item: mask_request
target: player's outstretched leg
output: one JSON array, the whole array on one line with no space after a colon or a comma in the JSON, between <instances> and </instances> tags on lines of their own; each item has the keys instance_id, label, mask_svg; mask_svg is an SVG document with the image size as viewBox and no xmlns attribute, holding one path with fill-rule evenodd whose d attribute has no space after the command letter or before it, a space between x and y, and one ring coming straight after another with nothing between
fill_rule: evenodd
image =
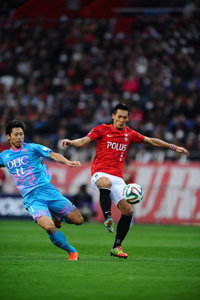
<instances>
[{"instance_id":1,"label":"player's outstretched leg","mask_svg":"<svg viewBox=\"0 0 200 300\"><path fill-rule=\"evenodd\" d=\"M116 256L120 258L127 258L128 256L127 254L123 252L121 248L121 244L125 237L128 232L130 225L132 217L133 216L126 216L122 214L117 226L117 228L115 240L113 247L111 250L111 256Z\"/></svg>"},{"instance_id":2,"label":"player's outstretched leg","mask_svg":"<svg viewBox=\"0 0 200 300\"><path fill-rule=\"evenodd\" d=\"M66 239L65 235L57 230L56 229L54 223L50 217L46 216L41 216L37 221L38 225L39 225L44 229L45 229L49 237L49 238L54 245L68 252L69 254L69 259L67 260L78 260L79 258L79 257L78 253L75 248L70 245Z\"/></svg>"},{"instance_id":3,"label":"player's outstretched leg","mask_svg":"<svg viewBox=\"0 0 200 300\"><path fill-rule=\"evenodd\" d=\"M78 260L79 258L78 252L77 252L75 248L70 245L66 239L65 235L57 230L56 231L54 235L48 233L48 235L53 244L62 249L68 252L69 253L69 257L68 260Z\"/></svg>"},{"instance_id":4,"label":"player's outstretched leg","mask_svg":"<svg viewBox=\"0 0 200 300\"><path fill-rule=\"evenodd\" d=\"M121 246L122 242L126 236L129 230L131 221L132 220L133 208L132 206L124 201L124 199L123 199L118 202L117 206L120 210L122 214L117 226L115 241L113 246L111 250L111 256L115 256L121 258L127 258L128 256L127 254L122 251Z\"/></svg>"}]
</instances>

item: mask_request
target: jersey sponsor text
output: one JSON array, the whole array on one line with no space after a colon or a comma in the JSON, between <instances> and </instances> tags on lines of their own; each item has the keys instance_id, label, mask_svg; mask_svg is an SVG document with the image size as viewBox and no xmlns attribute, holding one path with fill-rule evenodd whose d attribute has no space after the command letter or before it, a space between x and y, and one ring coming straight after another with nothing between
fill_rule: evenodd
<instances>
[{"instance_id":1,"label":"jersey sponsor text","mask_svg":"<svg viewBox=\"0 0 200 300\"><path fill-rule=\"evenodd\" d=\"M28 155L24 156L8 161L7 162L8 167L11 171L11 169L19 167L23 165L27 165L29 162L28 156L26 156Z\"/></svg>"},{"instance_id":2,"label":"jersey sponsor text","mask_svg":"<svg viewBox=\"0 0 200 300\"><path fill-rule=\"evenodd\" d=\"M107 141L107 148L111 148L115 150L126 151L127 144L121 144L113 142L114 143Z\"/></svg>"}]
</instances>

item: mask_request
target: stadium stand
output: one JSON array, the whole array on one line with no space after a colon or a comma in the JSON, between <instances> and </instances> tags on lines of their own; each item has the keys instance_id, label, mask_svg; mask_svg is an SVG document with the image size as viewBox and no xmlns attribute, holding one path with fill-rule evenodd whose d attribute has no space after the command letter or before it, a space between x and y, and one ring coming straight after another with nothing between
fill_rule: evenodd
<instances>
[{"instance_id":1,"label":"stadium stand","mask_svg":"<svg viewBox=\"0 0 200 300\"><path fill-rule=\"evenodd\" d=\"M0 39L0 151L9 147L4 132L5 124L13 118L20 119L26 123L26 141L44 144L55 151L59 151L70 159L78 158L83 161L90 161L94 154L94 148L92 144L85 149L69 149L63 150L60 145L60 140L66 137L71 139L84 136L97 124L113 122L110 118L113 107L119 102L125 102L130 108L130 119L129 126L147 136L154 136L175 144L186 147L191 153L189 161L200 161L200 29L199 16L187 10L183 13L176 14L170 13L138 13L133 16L123 17L129 25L128 30L120 31L124 27L110 19L101 18L97 19L78 16L71 18L64 14L52 21L42 14L35 19L20 18L16 19L1 14ZM180 158L173 152L150 149L142 144L129 149L128 156L142 162L153 161L176 160ZM132 1L132 8L136 5L137 1ZM131 5L131 1L127 1L126 6Z\"/></svg>"}]
</instances>

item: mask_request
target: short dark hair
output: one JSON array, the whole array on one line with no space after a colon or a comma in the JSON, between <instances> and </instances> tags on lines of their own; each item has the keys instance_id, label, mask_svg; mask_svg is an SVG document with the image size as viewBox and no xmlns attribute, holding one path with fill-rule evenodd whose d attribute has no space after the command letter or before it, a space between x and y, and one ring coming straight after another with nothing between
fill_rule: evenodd
<instances>
[{"instance_id":1,"label":"short dark hair","mask_svg":"<svg viewBox=\"0 0 200 300\"><path fill-rule=\"evenodd\" d=\"M9 121L6 126L6 136L7 134L10 135L11 133L13 128L18 128L18 127L22 128L23 132L25 128L25 124L23 122L16 120L11 120L13 121Z\"/></svg>"},{"instance_id":2,"label":"short dark hair","mask_svg":"<svg viewBox=\"0 0 200 300\"><path fill-rule=\"evenodd\" d=\"M124 110L129 112L128 107L127 108L126 104L122 103L117 104L114 108L114 114L116 114L118 109Z\"/></svg>"}]
</instances>

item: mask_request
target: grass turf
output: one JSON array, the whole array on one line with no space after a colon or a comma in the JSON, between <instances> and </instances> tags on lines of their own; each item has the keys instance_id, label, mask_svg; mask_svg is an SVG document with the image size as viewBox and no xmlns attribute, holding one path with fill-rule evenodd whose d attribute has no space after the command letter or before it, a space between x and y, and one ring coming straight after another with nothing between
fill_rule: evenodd
<instances>
[{"instance_id":1,"label":"grass turf","mask_svg":"<svg viewBox=\"0 0 200 300\"><path fill-rule=\"evenodd\" d=\"M148 300L154 299L171 300L193 300L200 299L200 227L180 226L136 225L132 226L123 244L123 248L129 255L127 261L110 256L110 250L113 243L115 234L108 234L102 224L92 224L86 223L80 226L64 224L61 229L71 244L76 247L80 255L79 261L67 261L68 254L62 250L52 245L44 230L31 221L4 221L0 222L0 267L1 271L0 282L0 300L15 300L52 299L67 300L85 299L89 300L99 299L103 300L112 299L116 300L133 299L137 300L141 299Z\"/></svg>"}]
</instances>

